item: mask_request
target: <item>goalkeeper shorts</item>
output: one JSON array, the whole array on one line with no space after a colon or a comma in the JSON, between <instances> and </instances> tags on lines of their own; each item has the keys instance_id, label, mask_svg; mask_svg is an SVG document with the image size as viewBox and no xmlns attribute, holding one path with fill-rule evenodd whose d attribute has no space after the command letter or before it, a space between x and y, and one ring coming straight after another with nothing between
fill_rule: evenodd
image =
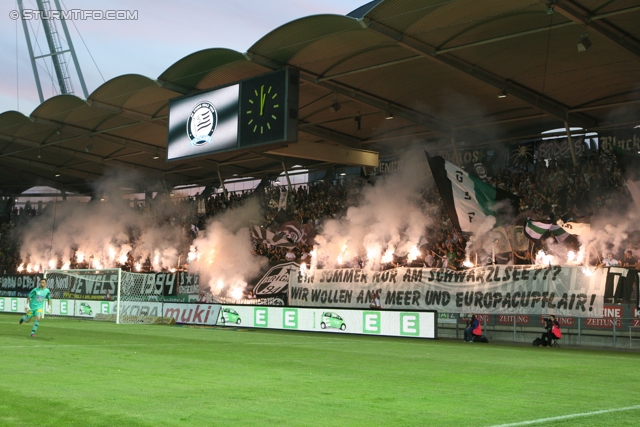
<instances>
[{"instance_id":1,"label":"goalkeeper shorts","mask_svg":"<svg viewBox=\"0 0 640 427\"><path fill-rule=\"evenodd\" d=\"M40 318L43 314L43 309L41 308L34 309L30 308L26 313L27 317L33 317L40 316Z\"/></svg>"}]
</instances>

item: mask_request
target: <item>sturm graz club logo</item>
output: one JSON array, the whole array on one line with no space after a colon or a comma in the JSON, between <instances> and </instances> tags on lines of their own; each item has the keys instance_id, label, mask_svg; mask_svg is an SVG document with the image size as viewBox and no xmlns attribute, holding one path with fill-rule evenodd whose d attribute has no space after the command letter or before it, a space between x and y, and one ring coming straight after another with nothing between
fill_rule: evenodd
<instances>
[{"instance_id":1,"label":"sturm graz club logo","mask_svg":"<svg viewBox=\"0 0 640 427\"><path fill-rule=\"evenodd\" d=\"M187 123L187 133L192 145L197 146L205 145L211 141L217 125L217 112L213 104L207 101L204 101L197 104L192 110Z\"/></svg>"}]
</instances>

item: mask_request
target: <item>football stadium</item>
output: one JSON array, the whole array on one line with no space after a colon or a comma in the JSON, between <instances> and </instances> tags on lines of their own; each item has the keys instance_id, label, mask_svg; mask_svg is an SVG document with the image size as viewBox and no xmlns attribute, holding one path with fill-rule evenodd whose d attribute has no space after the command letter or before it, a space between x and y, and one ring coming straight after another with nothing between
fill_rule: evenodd
<instances>
[{"instance_id":1,"label":"football stadium","mask_svg":"<svg viewBox=\"0 0 640 427\"><path fill-rule=\"evenodd\" d=\"M81 42L71 31L79 21L145 20L137 10L79 10L58 1L19 1L6 7L14 38L16 62L16 98L26 80L39 103L30 113L11 109L0 113L0 426L225 426L637 426L640 415L640 302L638 290L640 263L640 2L633 0L373 0L345 14L331 13L330 2L300 2L316 13L274 25L244 52L215 44L165 64L161 75L120 74L92 87L75 52ZM211 14L231 5L192 3ZM23 46L27 70L18 71L18 46Z\"/></svg>"}]
</instances>

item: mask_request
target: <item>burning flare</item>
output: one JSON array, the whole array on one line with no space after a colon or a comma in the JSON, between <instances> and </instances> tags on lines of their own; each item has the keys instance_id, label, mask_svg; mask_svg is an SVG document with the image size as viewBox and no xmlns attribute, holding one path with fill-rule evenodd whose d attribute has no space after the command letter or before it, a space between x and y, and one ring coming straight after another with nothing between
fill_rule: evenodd
<instances>
[{"instance_id":1,"label":"burning flare","mask_svg":"<svg viewBox=\"0 0 640 427\"><path fill-rule=\"evenodd\" d=\"M408 262L412 262L413 260L417 259L420 254L420 252L416 245L410 248L407 258Z\"/></svg>"}]
</instances>

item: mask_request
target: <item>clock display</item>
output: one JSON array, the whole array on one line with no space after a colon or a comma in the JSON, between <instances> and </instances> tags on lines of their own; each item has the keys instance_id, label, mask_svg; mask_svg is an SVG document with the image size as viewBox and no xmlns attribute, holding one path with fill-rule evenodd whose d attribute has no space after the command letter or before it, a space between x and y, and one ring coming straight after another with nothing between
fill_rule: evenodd
<instances>
[{"instance_id":1,"label":"clock display","mask_svg":"<svg viewBox=\"0 0 640 427\"><path fill-rule=\"evenodd\" d=\"M285 69L275 72L258 76L250 79L244 80L241 85L239 120L239 129L240 133L239 146L242 147L288 141L297 139L297 117L293 121L286 115L293 108L297 111L297 77L292 79L296 82L294 92L292 88L290 70ZM293 123L296 132L292 132L290 128Z\"/></svg>"},{"instance_id":2,"label":"clock display","mask_svg":"<svg viewBox=\"0 0 640 427\"><path fill-rule=\"evenodd\" d=\"M245 111L245 115L244 120L246 120L253 133L257 133L264 134L265 130L270 131L272 127L272 123L275 123L278 119L278 115L281 115L283 109L280 102L281 97L272 85L266 85L262 84L259 90L256 87L253 94L248 100L249 104L254 108Z\"/></svg>"}]
</instances>

